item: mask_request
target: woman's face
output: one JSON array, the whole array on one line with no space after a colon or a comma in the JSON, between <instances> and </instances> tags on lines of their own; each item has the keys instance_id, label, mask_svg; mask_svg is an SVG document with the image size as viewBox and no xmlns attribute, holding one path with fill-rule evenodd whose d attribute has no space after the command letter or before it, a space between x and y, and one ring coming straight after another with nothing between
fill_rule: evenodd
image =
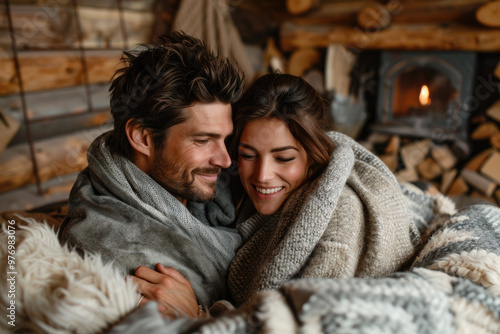
<instances>
[{"instance_id":1,"label":"woman's face","mask_svg":"<svg viewBox=\"0 0 500 334\"><path fill-rule=\"evenodd\" d=\"M244 127L238 146L238 161L240 178L244 188L248 194L258 212L267 215L275 213L284 203L290 195L306 178L308 167L308 156L301 144L294 138L285 122L279 119L272 118L270 119L259 119L251 121Z\"/></svg>"}]
</instances>

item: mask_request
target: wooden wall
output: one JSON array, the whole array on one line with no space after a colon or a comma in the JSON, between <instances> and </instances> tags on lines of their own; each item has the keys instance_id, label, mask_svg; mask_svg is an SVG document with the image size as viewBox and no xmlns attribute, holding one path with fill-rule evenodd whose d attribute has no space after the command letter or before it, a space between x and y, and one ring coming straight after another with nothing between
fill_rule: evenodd
<instances>
[{"instance_id":1,"label":"wooden wall","mask_svg":"<svg viewBox=\"0 0 500 334\"><path fill-rule=\"evenodd\" d=\"M28 208L37 206L54 198L66 198L77 173L86 166L86 149L95 137L111 128L108 93L110 79L119 67L122 50L133 48L138 44L150 42L155 34L157 16L165 14L164 4L154 0L134 1L98 0L57 0L51 1L17 0L9 2L24 98L21 94L21 87L15 61L6 6L0 3L0 112L20 128L16 133L1 132L0 143L9 142L8 147L0 154L0 202L7 203L2 209ZM156 10L161 5L161 11Z\"/></svg>"}]
</instances>

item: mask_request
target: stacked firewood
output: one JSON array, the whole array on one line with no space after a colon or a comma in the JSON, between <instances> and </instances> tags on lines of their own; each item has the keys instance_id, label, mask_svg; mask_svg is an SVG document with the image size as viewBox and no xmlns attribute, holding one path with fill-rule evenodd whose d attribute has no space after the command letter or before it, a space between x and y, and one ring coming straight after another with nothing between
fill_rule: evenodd
<instances>
[{"instance_id":1,"label":"stacked firewood","mask_svg":"<svg viewBox=\"0 0 500 334\"><path fill-rule=\"evenodd\" d=\"M476 197L500 205L500 99L489 108L486 114L487 120L474 128L470 136L470 140L472 144L480 142L487 148L473 154L466 160L462 151L458 150L456 143L437 143L429 139L414 140L398 136L379 133L372 133L363 144L379 156L384 163L394 172L398 181L405 182L425 181L432 183L440 192L449 196L460 196L464 195Z\"/></svg>"}]
</instances>

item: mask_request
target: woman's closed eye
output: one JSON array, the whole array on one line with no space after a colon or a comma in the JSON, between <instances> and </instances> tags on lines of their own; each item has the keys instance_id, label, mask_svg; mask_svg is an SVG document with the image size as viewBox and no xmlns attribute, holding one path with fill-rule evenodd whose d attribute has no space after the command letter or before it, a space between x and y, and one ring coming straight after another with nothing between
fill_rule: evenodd
<instances>
[{"instance_id":1,"label":"woman's closed eye","mask_svg":"<svg viewBox=\"0 0 500 334\"><path fill-rule=\"evenodd\" d=\"M254 155L241 152L239 152L239 156L243 158L243 159L247 159L248 160L256 158L256 156Z\"/></svg>"},{"instance_id":2,"label":"woman's closed eye","mask_svg":"<svg viewBox=\"0 0 500 334\"><path fill-rule=\"evenodd\" d=\"M281 162L289 162L295 159L295 157L291 157L287 158L283 157L276 157L275 159Z\"/></svg>"}]
</instances>

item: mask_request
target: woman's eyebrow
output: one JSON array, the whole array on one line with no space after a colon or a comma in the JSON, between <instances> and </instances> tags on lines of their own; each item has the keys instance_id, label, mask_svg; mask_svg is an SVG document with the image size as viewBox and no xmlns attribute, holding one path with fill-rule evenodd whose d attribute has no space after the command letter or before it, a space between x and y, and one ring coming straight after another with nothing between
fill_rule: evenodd
<instances>
[{"instance_id":1,"label":"woman's eyebrow","mask_svg":"<svg viewBox=\"0 0 500 334\"><path fill-rule=\"evenodd\" d=\"M286 146L282 147L279 147L271 149L271 151L272 153L279 152L291 149L298 151L300 150L294 146ZM239 143L239 146L241 146L245 148L253 151L257 151L255 148L250 145L243 143Z\"/></svg>"},{"instance_id":2,"label":"woman's eyebrow","mask_svg":"<svg viewBox=\"0 0 500 334\"><path fill-rule=\"evenodd\" d=\"M239 147L240 146L245 148L256 152L257 150L253 147L247 144L243 143L239 143Z\"/></svg>"},{"instance_id":3,"label":"woman's eyebrow","mask_svg":"<svg viewBox=\"0 0 500 334\"><path fill-rule=\"evenodd\" d=\"M300 150L294 146L283 146L285 147L280 147L271 149L271 152L278 152L287 150L292 149L298 151Z\"/></svg>"}]
</instances>

